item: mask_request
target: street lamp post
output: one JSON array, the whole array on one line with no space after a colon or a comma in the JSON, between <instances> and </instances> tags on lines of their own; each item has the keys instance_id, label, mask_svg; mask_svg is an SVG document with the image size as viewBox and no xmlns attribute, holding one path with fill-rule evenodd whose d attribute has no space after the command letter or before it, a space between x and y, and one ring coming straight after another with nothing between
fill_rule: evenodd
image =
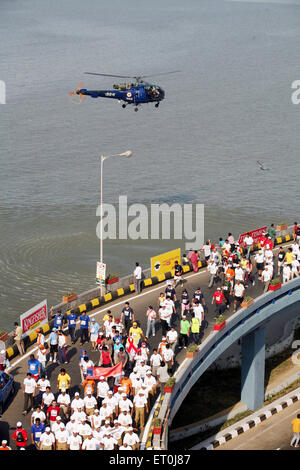
<instances>
[{"instance_id":1,"label":"street lamp post","mask_svg":"<svg viewBox=\"0 0 300 470\"><path fill-rule=\"evenodd\" d=\"M102 265L103 261L103 164L104 160L105 160L112 157L126 157L128 158L132 156L132 151L127 151L125 152L120 154L112 155L106 155L108 156L101 155L100 164L100 214L101 218L100 225L100 262ZM103 288L102 283L100 286L100 294L102 297Z\"/></svg>"}]
</instances>

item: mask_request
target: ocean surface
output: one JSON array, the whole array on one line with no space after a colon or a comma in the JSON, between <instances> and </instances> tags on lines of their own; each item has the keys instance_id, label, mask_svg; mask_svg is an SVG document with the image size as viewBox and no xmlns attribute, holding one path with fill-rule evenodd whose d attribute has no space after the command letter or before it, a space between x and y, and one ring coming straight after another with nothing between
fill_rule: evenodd
<instances>
[{"instance_id":1,"label":"ocean surface","mask_svg":"<svg viewBox=\"0 0 300 470\"><path fill-rule=\"evenodd\" d=\"M291 103L291 83L300 78L300 0L237 1L217 0L112 1L96 0L1 0L0 31L0 79L6 82L6 104L0 107L0 326L10 331L15 320L25 311L46 297L50 306L59 302L63 293L69 289L80 292L95 286L96 262L99 258L99 240L96 235L97 218L96 210L99 203L100 155L109 155L132 150L132 159L108 159L104 164L104 202L117 203L119 195L127 195L129 203L197 203L205 205L205 237L215 239L231 231L237 236L244 231L274 222L294 222L299 214L299 191L300 107ZM85 88L108 89L119 79L83 75L85 71L121 75L148 75L166 91L166 98L158 109L146 104L136 113L131 107L123 110L117 101L86 98L79 106L71 102L68 93L82 81ZM123 276L133 271L135 260L148 267L151 256L185 244L176 240L105 240L104 259L110 271ZM270 170L262 172L256 163L261 160ZM181 73L159 76L154 75L175 70Z\"/></svg>"}]
</instances>

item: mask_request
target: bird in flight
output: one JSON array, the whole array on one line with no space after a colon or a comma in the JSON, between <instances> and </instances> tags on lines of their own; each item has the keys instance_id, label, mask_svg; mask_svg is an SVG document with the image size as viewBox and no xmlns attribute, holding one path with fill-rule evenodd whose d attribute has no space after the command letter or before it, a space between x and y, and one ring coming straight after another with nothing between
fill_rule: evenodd
<instances>
[{"instance_id":1,"label":"bird in flight","mask_svg":"<svg viewBox=\"0 0 300 470\"><path fill-rule=\"evenodd\" d=\"M269 168L265 168L261 162L259 161L257 161L257 163L261 170L269 170Z\"/></svg>"}]
</instances>

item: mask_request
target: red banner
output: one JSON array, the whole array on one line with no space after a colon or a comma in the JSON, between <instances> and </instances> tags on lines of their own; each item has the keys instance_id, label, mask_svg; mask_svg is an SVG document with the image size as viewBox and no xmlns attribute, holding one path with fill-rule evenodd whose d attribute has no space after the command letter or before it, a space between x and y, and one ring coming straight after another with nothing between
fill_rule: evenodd
<instances>
[{"instance_id":1,"label":"red banner","mask_svg":"<svg viewBox=\"0 0 300 470\"><path fill-rule=\"evenodd\" d=\"M106 377L115 377L121 375L122 371L122 362L121 362L116 365L112 367L95 367L87 368L87 379L91 379L98 380L101 376Z\"/></svg>"},{"instance_id":2,"label":"red banner","mask_svg":"<svg viewBox=\"0 0 300 470\"><path fill-rule=\"evenodd\" d=\"M253 239L253 244L257 244L263 233L263 232L267 232L267 226L250 231L249 231L243 234L241 234L238 241L240 246L244 247L244 240L248 233L250 234L250 235Z\"/></svg>"}]
</instances>

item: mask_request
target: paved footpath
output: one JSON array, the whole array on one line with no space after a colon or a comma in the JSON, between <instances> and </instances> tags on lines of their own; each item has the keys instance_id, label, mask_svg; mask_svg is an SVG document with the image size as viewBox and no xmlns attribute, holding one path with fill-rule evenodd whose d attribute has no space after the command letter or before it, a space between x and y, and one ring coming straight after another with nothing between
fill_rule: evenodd
<instances>
[{"instance_id":1,"label":"paved footpath","mask_svg":"<svg viewBox=\"0 0 300 470\"><path fill-rule=\"evenodd\" d=\"M293 450L298 451L300 448L289 447L292 436L292 428L291 421L296 417L299 412L299 402L296 402L285 409L237 437L215 449L216 450Z\"/></svg>"},{"instance_id":2,"label":"paved footpath","mask_svg":"<svg viewBox=\"0 0 300 470\"><path fill-rule=\"evenodd\" d=\"M0 422L0 439L11 437L12 434L15 429L16 422L20 420L29 434L30 432L30 413L25 416L22 414L23 406L23 397L22 388L23 380L26 374L27 366L27 362L31 353L36 351L36 347L32 346L27 351L25 356L16 358L12 363L12 367L10 373L14 376L18 390L14 398L12 403L9 403L4 412ZM120 317L125 301L129 301L134 311L136 319L139 321L144 333L146 332L146 311L148 306L152 305L154 309L157 309L158 299L159 294L165 290L166 283L162 283L154 287L145 288L139 295L134 293L116 300L108 304L104 307L87 314L92 318L94 317L101 325L104 314L110 309L115 318ZM82 389L80 386L80 374L78 363L82 348L78 339L75 345L69 345L67 351L67 356L70 363L61 365L51 362L47 364L47 374L50 381L53 393L58 392L56 384L57 375L63 366L71 377L72 381L70 392L71 398L77 390L82 394ZM197 273L191 273L184 275L184 286L188 291L190 298L192 298L194 291L200 286L204 296L208 310L206 317L208 324L204 334L205 338L213 329L215 314L215 306L211 304L212 295L219 284L210 289L208 288L209 276L205 268ZM159 323L158 321L156 336L152 337L148 340L148 346L151 354L153 348L158 345L162 337ZM263 284L257 280L254 287L249 287L246 291L247 295L257 297L263 293ZM87 349L89 355L93 362L97 365L99 358L99 351L92 351L91 345L86 343L83 347ZM177 366L185 357L185 351L183 348L176 356ZM177 298L180 300L182 289L179 285L176 289ZM224 314L227 319L233 312L232 306ZM177 328L179 324L179 316L177 313L176 324Z\"/></svg>"}]
</instances>

